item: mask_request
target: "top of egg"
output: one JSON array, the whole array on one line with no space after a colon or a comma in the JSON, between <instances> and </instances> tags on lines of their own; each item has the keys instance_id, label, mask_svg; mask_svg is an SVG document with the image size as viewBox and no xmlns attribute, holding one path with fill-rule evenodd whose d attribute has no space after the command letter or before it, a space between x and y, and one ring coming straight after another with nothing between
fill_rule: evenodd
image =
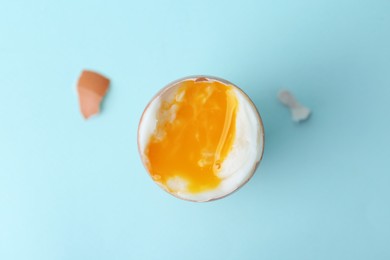
<instances>
[{"instance_id":1,"label":"top of egg","mask_svg":"<svg viewBox=\"0 0 390 260\"><path fill-rule=\"evenodd\" d=\"M173 82L157 94L147 106L141 118L138 133L138 143L140 155L145 167L154 181L171 194L182 199L201 202L221 198L235 191L248 181L253 174L263 154L264 142L264 132L261 119L253 103L245 93L230 82L214 77L195 76L186 78Z\"/></svg>"}]
</instances>

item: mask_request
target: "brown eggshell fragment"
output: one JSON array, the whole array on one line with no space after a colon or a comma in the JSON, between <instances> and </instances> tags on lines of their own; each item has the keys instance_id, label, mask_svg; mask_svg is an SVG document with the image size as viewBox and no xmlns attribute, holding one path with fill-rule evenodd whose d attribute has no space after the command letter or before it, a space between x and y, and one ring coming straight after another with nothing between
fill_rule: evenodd
<instances>
[{"instance_id":1,"label":"brown eggshell fragment","mask_svg":"<svg viewBox=\"0 0 390 260\"><path fill-rule=\"evenodd\" d=\"M98 114L100 110L100 104L107 92L109 87L110 80L104 76L96 72L87 70L83 70L80 76L77 84L77 88L79 99L80 109L82 114L85 119L87 119L93 115Z\"/></svg>"}]
</instances>

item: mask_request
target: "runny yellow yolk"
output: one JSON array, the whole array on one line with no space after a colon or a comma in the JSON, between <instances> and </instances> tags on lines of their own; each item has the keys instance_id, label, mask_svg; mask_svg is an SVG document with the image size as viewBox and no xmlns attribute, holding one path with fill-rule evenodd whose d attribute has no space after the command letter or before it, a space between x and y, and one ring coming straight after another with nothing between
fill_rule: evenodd
<instances>
[{"instance_id":1,"label":"runny yellow yolk","mask_svg":"<svg viewBox=\"0 0 390 260\"><path fill-rule=\"evenodd\" d=\"M223 162L231 150L235 138L236 126L236 115L238 103L236 96L232 87L216 81L207 81L186 80L181 83L172 100L162 102L157 118L156 130L150 139L145 151L148 161L148 169L153 179L172 191L167 184L168 180L178 178L185 181L187 185L186 192L197 193L214 189L220 184L221 180L217 175Z\"/></svg>"}]
</instances>

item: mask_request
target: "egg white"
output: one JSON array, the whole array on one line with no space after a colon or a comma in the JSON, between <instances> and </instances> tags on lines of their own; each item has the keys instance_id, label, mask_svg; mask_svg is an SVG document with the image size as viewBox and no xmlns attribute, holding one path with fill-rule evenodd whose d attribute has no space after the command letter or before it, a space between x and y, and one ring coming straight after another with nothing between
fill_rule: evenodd
<instances>
[{"instance_id":1,"label":"egg white","mask_svg":"<svg viewBox=\"0 0 390 260\"><path fill-rule=\"evenodd\" d=\"M221 198L231 193L239 188L249 180L253 175L257 165L261 159L263 153L264 143L264 132L262 122L255 106L246 94L241 90L235 86L221 80L207 77L210 81L216 80L232 87L238 102L236 117L236 136L231 151L222 163L218 176L222 179L219 186L212 190L196 193L191 193L186 190L187 182L179 177L173 178L167 181L167 187L157 182L160 186L173 195L182 199L200 202L208 201ZM151 137L154 133L158 121L157 117L161 102L166 101L170 102L175 96L181 81L180 81L164 89L151 101L145 110L141 119L138 131L138 142L141 159L147 169L148 159L145 153L145 149ZM195 80L198 76L193 78L186 78L185 80L191 79Z\"/></svg>"}]
</instances>

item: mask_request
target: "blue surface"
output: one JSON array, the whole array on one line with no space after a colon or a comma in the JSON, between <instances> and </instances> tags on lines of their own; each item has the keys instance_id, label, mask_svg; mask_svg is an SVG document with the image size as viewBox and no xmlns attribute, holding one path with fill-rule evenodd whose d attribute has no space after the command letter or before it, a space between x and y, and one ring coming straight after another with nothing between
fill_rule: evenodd
<instances>
[{"instance_id":1,"label":"blue surface","mask_svg":"<svg viewBox=\"0 0 390 260\"><path fill-rule=\"evenodd\" d=\"M390 259L390 166L389 162L390 130L390 0L250 1L39 1L3 1L0 6L0 260L39 259L275 259ZM198 204L179 200L165 193L153 183L143 168L137 154L136 133L139 119L145 105L158 90L171 81L191 74L207 74L226 78L244 89L253 99L261 112L266 130L266 147L263 160L254 178L240 191L220 201ZM100 71L112 79L112 86L100 116L85 122L79 114L77 98L73 86L80 72L84 67ZM301 101L314 110L311 119L300 126L291 122L288 110L276 101L276 92L283 87L291 89Z\"/></svg>"}]
</instances>

